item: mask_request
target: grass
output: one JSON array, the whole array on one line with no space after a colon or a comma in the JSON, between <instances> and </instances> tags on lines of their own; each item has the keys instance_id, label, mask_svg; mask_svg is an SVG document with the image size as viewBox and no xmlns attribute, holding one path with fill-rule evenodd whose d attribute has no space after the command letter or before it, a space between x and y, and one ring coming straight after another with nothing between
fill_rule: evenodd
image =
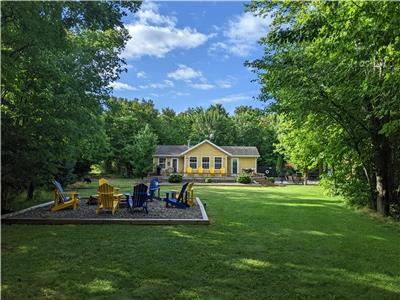
<instances>
[{"instance_id":1,"label":"grass","mask_svg":"<svg viewBox=\"0 0 400 300\"><path fill-rule=\"evenodd\" d=\"M2 226L2 299L251 299L269 298L276 299L312 298L319 299L400 299L400 224L384 222L347 208L340 199L324 196L320 187L293 186L281 188L230 187L214 187L204 186L195 188L196 195L206 202L212 224L208 226L191 225L169 226L98 225L36 226L20 225ZM92 184L80 193L89 195L96 184ZM124 182L118 181L119 185L124 192Z\"/></svg>"}]
</instances>

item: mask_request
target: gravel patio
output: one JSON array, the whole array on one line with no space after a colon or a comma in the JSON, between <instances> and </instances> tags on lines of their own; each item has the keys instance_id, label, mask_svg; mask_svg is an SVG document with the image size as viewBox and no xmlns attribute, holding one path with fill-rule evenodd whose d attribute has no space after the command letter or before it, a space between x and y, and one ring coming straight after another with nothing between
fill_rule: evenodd
<instances>
[{"instance_id":1,"label":"gravel patio","mask_svg":"<svg viewBox=\"0 0 400 300\"><path fill-rule=\"evenodd\" d=\"M148 215L141 209L136 209L133 213L128 210L126 203L121 203L119 210L113 216L110 210L106 210L96 215L97 205L88 205L86 199L82 199L76 209L66 209L55 212L51 212L51 202L36 206L2 217L2 223L23 223L46 224L66 224L70 223L75 224L80 223L84 224L93 223L128 223L133 224L137 223L154 224L158 223L163 224L198 223L208 222L208 218L203 205L198 197L194 206L185 209L173 208L171 207L167 208L164 201L160 200L148 201Z\"/></svg>"}]
</instances>

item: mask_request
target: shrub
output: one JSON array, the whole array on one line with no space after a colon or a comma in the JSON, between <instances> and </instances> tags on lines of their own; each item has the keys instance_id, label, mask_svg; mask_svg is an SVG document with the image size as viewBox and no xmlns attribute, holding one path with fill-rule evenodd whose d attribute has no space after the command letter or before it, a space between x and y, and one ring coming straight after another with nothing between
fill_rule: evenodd
<instances>
[{"instance_id":1,"label":"shrub","mask_svg":"<svg viewBox=\"0 0 400 300\"><path fill-rule=\"evenodd\" d=\"M275 183L275 177L267 177L266 179L271 183Z\"/></svg>"},{"instance_id":2,"label":"shrub","mask_svg":"<svg viewBox=\"0 0 400 300\"><path fill-rule=\"evenodd\" d=\"M168 182L173 183L180 183L184 180L183 179L182 175L175 173L174 173L170 175L168 179Z\"/></svg>"},{"instance_id":3,"label":"shrub","mask_svg":"<svg viewBox=\"0 0 400 300\"><path fill-rule=\"evenodd\" d=\"M205 178L205 183L211 183L212 182L211 178Z\"/></svg>"},{"instance_id":4,"label":"shrub","mask_svg":"<svg viewBox=\"0 0 400 300\"><path fill-rule=\"evenodd\" d=\"M247 184L251 183L251 179L250 175L243 173L242 173L238 175L236 179L236 182L240 183Z\"/></svg>"}]
</instances>

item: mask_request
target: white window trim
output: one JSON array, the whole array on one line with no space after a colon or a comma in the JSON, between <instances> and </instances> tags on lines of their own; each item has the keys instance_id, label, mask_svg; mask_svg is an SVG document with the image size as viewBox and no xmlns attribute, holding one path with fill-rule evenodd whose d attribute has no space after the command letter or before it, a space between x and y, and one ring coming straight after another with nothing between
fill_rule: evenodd
<instances>
[{"instance_id":1,"label":"white window trim","mask_svg":"<svg viewBox=\"0 0 400 300\"><path fill-rule=\"evenodd\" d=\"M196 156L189 156L189 167L190 167L193 169L198 169L198 157ZM196 158L196 168L193 168L191 166L191 158Z\"/></svg>"},{"instance_id":2,"label":"white window trim","mask_svg":"<svg viewBox=\"0 0 400 300\"><path fill-rule=\"evenodd\" d=\"M201 161L201 167L204 169L209 170L211 166L211 157L209 156L202 156ZM203 158L208 158L208 163L209 167L208 168L204 168L203 165Z\"/></svg>"},{"instance_id":3,"label":"white window trim","mask_svg":"<svg viewBox=\"0 0 400 300\"><path fill-rule=\"evenodd\" d=\"M214 169L217 170L221 170L223 166L223 157L221 156L214 156L213 165ZM215 160L216 158L220 158L221 160L221 167L217 169L216 167Z\"/></svg>"},{"instance_id":4,"label":"white window trim","mask_svg":"<svg viewBox=\"0 0 400 300\"><path fill-rule=\"evenodd\" d=\"M240 174L240 159L237 157L235 157L231 159L231 174L232 176L236 176ZM236 159L237 161L237 173L233 173L233 160Z\"/></svg>"},{"instance_id":5,"label":"white window trim","mask_svg":"<svg viewBox=\"0 0 400 300\"><path fill-rule=\"evenodd\" d=\"M167 159L164 157L159 157L158 160L158 165L161 167L160 159L164 159L164 167L161 169L165 169L167 164Z\"/></svg>"}]
</instances>

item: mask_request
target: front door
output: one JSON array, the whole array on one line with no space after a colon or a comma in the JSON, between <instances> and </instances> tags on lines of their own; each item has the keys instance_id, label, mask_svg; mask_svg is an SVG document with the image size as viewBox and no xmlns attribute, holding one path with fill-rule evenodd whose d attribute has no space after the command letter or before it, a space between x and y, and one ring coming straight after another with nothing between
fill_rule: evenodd
<instances>
[{"instance_id":1,"label":"front door","mask_svg":"<svg viewBox=\"0 0 400 300\"><path fill-rule=\"evenodd\" d=\"M172 161L172 167L175 173L178 172L178 160L177 158L173 158Z\"/></svg>"},{"instance_id":2,"label":"front door","mask_svg":"<svg viewBox=\"0 0 400 300\"><path fill-rule=\"evenodd\" d=\"M233 176L238 175L239 171L239 159L235 158L232 158L231 161L231 172Z\"/></svg>"}]
</instances>

